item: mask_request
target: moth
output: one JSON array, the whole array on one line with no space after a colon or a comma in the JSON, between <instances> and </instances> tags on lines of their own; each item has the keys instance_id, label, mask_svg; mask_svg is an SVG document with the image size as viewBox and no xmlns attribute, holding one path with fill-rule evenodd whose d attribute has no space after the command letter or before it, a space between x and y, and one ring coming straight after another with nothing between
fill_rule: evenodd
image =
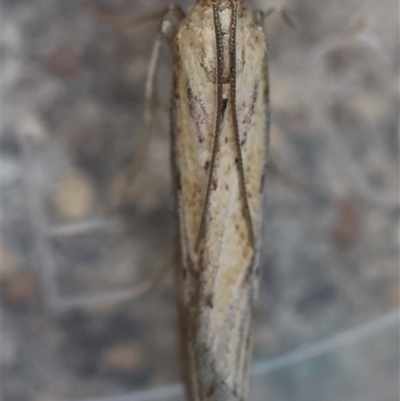
<instances>
[{"instance_id":1,"label":"moth","mask_svg":"<svg viewBox=\"0 0 400 401\"><path fill-rule=\"evenodd\" d=\"M169 6L160 11L133 21L139 23L155 18L161 19L159 32L153 48L146 88L146 96L142 142L146 142L154 122L155 84L161 41L164 36L171 45L173 57L172 97L170 122L171 160L176 220L176 254L174 262L176 281L183 377L189 401L244 401L248 399L249 375L252 357L252 333L254 306L257 296L263 198L263 187L267 160L269 133L269 116L268 45L259 16L250 9L245 0L198 0L186 16L177 4ZM180 21L177 29L164 17L172 11ZM136 162L132 171L136 171L140 162Z\"/></svg>"}]
</instances>

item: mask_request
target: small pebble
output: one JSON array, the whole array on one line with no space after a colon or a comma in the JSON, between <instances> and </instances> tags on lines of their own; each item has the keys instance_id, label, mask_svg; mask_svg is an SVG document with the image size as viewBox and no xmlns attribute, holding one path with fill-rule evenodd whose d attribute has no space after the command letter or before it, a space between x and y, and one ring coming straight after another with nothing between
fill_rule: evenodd
<instances>
[{"instance_id":1,"label":"small pebble","mask_svg":"<svg viewBox=\"0 0 400 401\"><path fill-rule=\"evenodd\" d=\"M113 370L117 370L123 372L131 372L136 370L143 364L144 360L144 356L138 344L134 342L124 342L122 343L118 343L111 345L103 351L101 359L104 366L109 369Z\"/></svg>"},{"instance_id":2,"label":"small pebble","mask_svg":"<svg viewBox=\"0 0 400 401\"><path fill-rule=\"evenodd\" d=\"M8 276L8 278L2 282L2 293L4 301L10 304L17 305L21 305L26 303L32 299L33 297L37 295L39 287L39 283L37 277L35 273L29 270L24 269L16 272Z\"/></svg>"},{"instance_id":3,"label":"small pebble","mask_svg":"<svg viewBox=\"0 0 400 401\"><path fill-rule=\"evenodd\" d=\"M92 211L94 203L94 190L90 181L83 175L73 171L58 187L52 197L52 202L57 214L64 218L71 219L87 216Z\"/></svg>"}]
</instances>

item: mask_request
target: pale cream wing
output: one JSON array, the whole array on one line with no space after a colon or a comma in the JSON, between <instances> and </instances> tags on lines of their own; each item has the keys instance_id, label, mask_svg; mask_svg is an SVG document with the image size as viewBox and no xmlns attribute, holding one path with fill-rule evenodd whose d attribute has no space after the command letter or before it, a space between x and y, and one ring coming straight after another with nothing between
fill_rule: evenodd
<instances>
[{"instance_id":1,"label":"pale cream wing","mask_svg":"<svg viewBox=\"0 0 400 401\"><path fill-rule=\"evenodd\" d=\"M180 264L177 272L179 287L180 319L187 373L186 378L193 400L242 400L246 391L243 387L243 382L247 381L251 339L250 331L256 280L257 252L251 244L240 192L236 149L233 135L232 116L234 110L229 99L229 84L224 86L225 107L218 153L213 177L204 235L197 251L196 245L205 199L215 127L216 111L216 101L215 66L215 35L212 23L212 10L199 4L195 5L176 37L176 51L173 138L173 148L175 161L180 251ZM265 111L267 87L266 74L266 40L249 11L243 8L237 31L237 102L236 106L244 167L246 187L252 220L258 239L261 215L261 198L266 146L266 122ZM221 18L222 26L226 28L225 20Z\"/></svg>"}]
</instances>

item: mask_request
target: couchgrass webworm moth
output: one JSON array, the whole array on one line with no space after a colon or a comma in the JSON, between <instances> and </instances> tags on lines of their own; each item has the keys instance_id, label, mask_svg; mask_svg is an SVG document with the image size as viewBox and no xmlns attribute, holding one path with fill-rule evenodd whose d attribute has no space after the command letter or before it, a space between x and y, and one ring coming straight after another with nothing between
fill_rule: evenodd
<instances>
[{"instance_id":1,"label":"couchgrass webworm moth","mask_svg":"<svg viewBox=\"0 0 400 401\"><path fill-rule=\"evenodd\" d=\"M110 21L138 24L151 19L160 19L160 27L153 48L146 86L144 124L139 147L145 147L154 123L153 114L156 102L156 79L161 44L164 36L172 47L173 67L171 113L171 159L176 219L176 254L174 262L180 330L180 343L183 375L188 401L244 401L248 399L249 376L252 354L252 331L254 306L257 295L264 179L267 161L269 125L268 43L262 28L263 13L254 13L244 0L198 0L186 15L178 5L171 5L159 11L140 18L123 19L106 15L89 5L98 15ZM135 175L142 161L142 156L136 159L129 174L130 179ZM172 12L180 22L176 28L165 17Z\"/></svg>"}]
</instances>

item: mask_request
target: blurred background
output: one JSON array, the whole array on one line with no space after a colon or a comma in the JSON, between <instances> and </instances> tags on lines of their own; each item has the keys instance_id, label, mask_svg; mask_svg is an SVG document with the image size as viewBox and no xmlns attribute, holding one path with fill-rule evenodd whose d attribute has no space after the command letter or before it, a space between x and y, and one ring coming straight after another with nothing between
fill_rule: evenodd
<instances>
[{"instance_id":1,"label":"blurred background","mask_svg":"<svg viewBox=\"0 0 400 401\"><path fill-rule=\"evenodd\" d=\"M141 298L132 298L132 289L163 264L171 250L174 238L169 153L168 103L171 86L171 55L164 45L158 82L160 102L156 125L144 167L118 214L105 214L119 176L132 159L142 119L144 84L157 22L134 28L112 26L85 10L80 1L32 0L4 0L2 4L2 276L2 339L1 350L3 399L9 401L68 401L183 400L178 371L174 286L171 274ZM289 29L277 13L269 17L265 26L269 36L272 122L271 152L280 168L294 180L310 188L306 194L270 176L267 183L262 262L262 281L257 317L251 401L397 401L399 397L399 62L399 3L395 0L293 0L270 2L255 0L250 4L256 9L285 6L297 26ZM160 0L102 0L95 4L118 15L139 15L168 3ZM191 5L185 0L179 3L186 9Z\"/></svg>"}]
</instances>

